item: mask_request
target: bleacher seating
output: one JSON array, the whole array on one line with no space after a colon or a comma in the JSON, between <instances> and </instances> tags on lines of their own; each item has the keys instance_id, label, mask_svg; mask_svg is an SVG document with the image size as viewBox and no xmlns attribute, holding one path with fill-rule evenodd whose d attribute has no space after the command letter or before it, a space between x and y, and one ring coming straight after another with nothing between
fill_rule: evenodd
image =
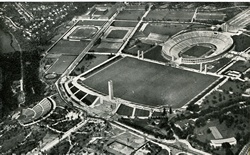
<instances>
[{"instance_id":1,"label":"bleacher seating","mask_svg":"<svg viewBox=\"0 0 250 155\"><path fill-rule=\"evenodd\" d=\"M23 110L22 115L26 116L25 117L21 117L21 119L19 120L22 124L26 124L37 121L39 119L46 115L52 110L53 106L53 104L51 100L47 98L45 98L36 105L32 108L28 108Z\"/></svg>"},{"instance_id":2,"label":"bleacher seating","mask_svg":"<svg viewBox=\"0 0 250 155\"><path fill-rule=\"evenodd\" d=\"M182 58L182 63L198 63L202 62L211 61L218 58L219 57L218 55L222 54L227 50L231 48L233 44L233 40L231 37L219 32L207 31L190 31L192 32L183 33L179 35L173 37L164 43L162 50L163 50L163 54L166 58L170 56L174 56L176 60L177 59L181 57L179 53L190 47L194 45L201 44L210 44L215 45L216 49L212 55L208 57L204 58Z\"/></svg>"}]
</instances>

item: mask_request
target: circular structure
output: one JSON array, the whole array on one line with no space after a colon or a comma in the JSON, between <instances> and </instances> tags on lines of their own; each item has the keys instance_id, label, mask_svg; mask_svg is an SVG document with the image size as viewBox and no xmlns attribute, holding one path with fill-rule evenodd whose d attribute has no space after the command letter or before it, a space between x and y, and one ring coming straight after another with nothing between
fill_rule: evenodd
<instances>
[{"instance_id":1,"label":"circular structure","mask_svg":"<svg viewBox=\"0 0 250 155\"><path fill-rule=\"evenodd\" d=\"M44 77L46 78L44 79L51 80L56 79L58 75L57 74L53 72L54 73L47 73Z\"/></svg>"},{"instance_id":2,"label":"circular structure","mask_svg":"<svg viewBox=\"0 0 250 155\"><path fill-rule=\"evenodd\" d=\"M73 32L69 35L69 39L90 39L98 30L98 28L94 26L77 26Z\"/></svg>"},{"instance_id":3,"label":"circular structure","mask_svg":"<svg viewBox=\"0 0 250 155\"><path fill-rule=\"evenodd\" d=\"M167 59L171 59L171 60L181 64L195 64L211 62L220 58L228 51L233 48L233 40L230 36L223 33L211 31L193 31L185 33L173 37L166 41L163 46L162 51L163 56Z\"/></svg>"}]
</instances>

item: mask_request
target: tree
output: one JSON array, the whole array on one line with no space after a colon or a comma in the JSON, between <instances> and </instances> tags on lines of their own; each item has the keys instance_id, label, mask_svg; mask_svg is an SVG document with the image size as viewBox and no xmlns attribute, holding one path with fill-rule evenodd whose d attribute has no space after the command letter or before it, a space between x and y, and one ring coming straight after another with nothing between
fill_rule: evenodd
<instances>
[{"instance_id":1,"label":"tree","mask_svg":"<svg viewBox=\"0 0 250 155\"><path fill-rule=\"evenodd\" d=\"M145 7L145 11L148 11L149 7L149 4L146 4Z\"/></svg>"}]
</instances>

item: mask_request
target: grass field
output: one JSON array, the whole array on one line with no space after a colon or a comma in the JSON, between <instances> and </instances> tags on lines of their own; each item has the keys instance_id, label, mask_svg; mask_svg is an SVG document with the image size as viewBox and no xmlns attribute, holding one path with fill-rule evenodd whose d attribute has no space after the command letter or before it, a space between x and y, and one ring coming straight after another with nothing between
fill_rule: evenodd
<instances>
[{"instance_id":1,"label":"grass field","mask_svg":"<svg viewBox=\"0 0 250 155\"><path fill-rule=\"evenodd\" d=\"M170 36L175 34L180 31L186 29L191 25L189 24L148 24L146 28L145 28L143 32L145 35L149 35L151 33L155 33L165 35L170 35Z\"/></svg>"},{"instance_id":2,"label":"grass field","mask_svg":"<svg viewBox=\"0 0 250 155\"><path fill-rule=\"evenodd\" d=\"M204 46L194 46L190 48L180 55L182 55L184 57L194 57L198 58L202 56L208 52L211 48Z\"/></svg>"},{"instance_id":3,"label":"grass field","mask_svg":"<svg viewBox=\"0 0 250 155\"><path fill-rule=\"evenodd\" d=\"M95 55L87 54L74 69L70 74L72 76L80 75L80 74L85 72L94 67L107 60L108 60L109 56L105 55Z\"/></svg>"},{"instance_id":4,"label":"grass field","mask_svg":"<svg viewBox=\"0 0 250 155\"><path fill-rule=\"evenodd\" d=\"M134 46L129 48L126 48L124 51L124 53L132 54L133 55L137 55L138 50L143 51L145 51L151 48L151 45L143 43L139 43Z\"/></svg>"},{"instance_id":5,"label":"grass field","mask_svg":"<svg viewBox=\"0 0 250 155\"><path fill-rule=\"evenodd\" d=\"M126 34L127 34L128 30L112 30L107 36L106 38L119 39L123 39Z\"/></svg>"},{"instance_id":6,"label":"grass field","mask_svg":"<svg viewBox=\"0 0 250 155\"><path fill-rule=\"evenodd\" d=\"M250 63L249 62L245 62L245 61L240 60L236 62L227 70L232 70L242 72L246 71L250 66Z\"/></svg>"},{"instance_id":7,"label":"grass field","mask_svg":"<svg viewBox=\"0 0 250 155\"><path fill-rule=\"evenodd\" d=\"M117 20L119 21L114 21L111 25L111 26L120 27L135 27L136 26L138 22L125 21L121 21Z\"/></svg>"},{"instance_id":8,"label":"grass field","mask_svg":"<svg viewBox=\"0 0 250 155\"><path fill-rule=\"evenodd\" d=\"M125 105L123 104L121 104L118 109L116 113L120 115L127 116L132 116L133 110L133 108Z\"/></svg>"},{"instance_id":9,"label":"grass field","mask_svg":"<svg viewBox=\"0 0 250 155\"><path fill-rule=\"evenodd\" d=\"M122 11L117 15L115 19L118 20L138 20L138 17L142 17L145 11L146 10L124 10Z\"/></svg>"},{"instance_id":10,"label":"grass field","mask_svg":"<svg viewBox=\"0 0 250 155\"><path fill-rule=\"evenodd\" d=\"M103 93L108 94L108 81L112 79L114 86L114 96L117 97L134 102L139 103L150 106L157 106L171 104L173 108L181 107L189 101L217 79L217 77L210 76L187 71L170 67L147 62L132 58L127 57L117 62L110 66L87 78L83 83L90 87Z\"/></svg>"},{"instance_id":11,"label":"grass field","mask_svg":"<svg viewBox=\"0 0 250 155\"><path fill-rule=\"evenodd\" d=\"M58 74L62 74L69 66L74 60L77 57L75 56L63 55L61 56L60 56L56 63L48 70L48 73L52 73L54 72Z\"/></svg>"},{"instance_id":12,"label":"grass field","mask_svg":"<svg viewBox=\"0 0 250 155\"><path fill-rule=\"evenodd\" d=\"M61 40L49 51L50 55L51 53L56 54L65 54L76 55L80 54L89 43L89 41L71 41Z\"/></svg>"},{"instance_id":13,"label":"grass field","mask_svg":"<svg viewBox=\"0 0 250 155\"><path fill-rule=\"evenodd\" d=\"M147 110L140 109L136 108L135 111L135 116L139 116L140 118L140 116L144 117L148 117L149 115L149 111Z\"/></svg>"},{"instance_id":14,"label":"grass field","mask_svg":"<svg viewBox=\"0 0 250 155\"><path fill-rule=\"evenodd\" d=\"M78 27L80 28L76 28L74 31L74 32L71 33L69 37L85 38L89 38L93 36L98 30L97 28L93 27Z\"/></svg>"},{"instance_id":15,"label":"grass field","mask_svg":"<svg viewBox=\"0 0 250 155\"><path fill-rule=\"evenodd\" d=\"M108 21L98 20L83 20L85 21L80 21L76 24L79 25L89 25L100 26L105 25L103 24L107 22Z\"/></svg>"},{"instance_id":16,"label":"grass field","mask_svg":"<svg viewBox=\"0 0 250 155\"><path fill-rule=\"evenodd\" d=\"M238 52L243 51L245 50L245 49L249 47L250 39L250 37L242 34L241 35L237 35L233 36L232 37L234 41L235 47L235 51L240 51Z\"/></svg>"},{"instance_id":17,"label":"grass field","mask_svg":"<svg viewBox=\"0 0 250 155\"><path fill-rule=\"evenodd\" d=\"M192 18L194 14L194 11L189 12L180 10L151 10L147 16L146 15L145 20L151 21L154 20L154 21L157 20L174 21L191 21Z\"/></svg>"},{"instance_id":18,"label":"grass field","mask_svg":"<svg viewBox=\"0 0 250 155\"><path fill-rule=\"evenodd\" d=\"M151 50L150 50L144 54L144 57L148 59L154 60L162 62L169 62L169 60L165 59L162 55L162 47L160 46L156 46L156 47Z\"/></svg>"},{"instance_id":19,"label":"grass field","mask_svg":"<svg viewBox=\"0 0 250 155\"><path fill-rule=\"evenodd\" d=\"M196 19L199 20L199 19L206 20L219 20L223 21L226 16L225 14L217 13L211 13L207 12L205 13L197 13L196 15Z\"/></svg>"}]
</instances>

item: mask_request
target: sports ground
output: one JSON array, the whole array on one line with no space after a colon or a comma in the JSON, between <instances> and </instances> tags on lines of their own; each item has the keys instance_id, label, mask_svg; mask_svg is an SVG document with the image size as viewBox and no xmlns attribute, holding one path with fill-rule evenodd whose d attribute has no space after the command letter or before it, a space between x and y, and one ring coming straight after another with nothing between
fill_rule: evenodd
<instances>
[{"instance_id":1,"label":"sports ground","mask_svg":"<svg viewBox=\"0 0 250 155\"><path fill-rule=\"evenodd\" d=\"M127 57L122 59L102 70L84 80L83 83L92 88L98 91L103 93L108 94L108 81L111 80L113 81L114 89L114 96L133 102L142 104L148 106L158 106L170 104L173 108L177 108L181 107L189 101L203 90L217 79L217 77L197 73L152 63L132 58Z\"/></svg>"},{"instance_id":2,"label":"sports ground","mask_svg":"<svg viewBox=\"0 0 250 155\"><path fill-rule=\"evenodd\" d=\"M193 46L187 50L183 53L182 54L185 58L185 56L192 57L197 57L197 58L201 57L207 53L207 52L211 50L211 48L209 47L203 46L199 46L195 45L197 46Z\"/></svg>"}]
</instances>

